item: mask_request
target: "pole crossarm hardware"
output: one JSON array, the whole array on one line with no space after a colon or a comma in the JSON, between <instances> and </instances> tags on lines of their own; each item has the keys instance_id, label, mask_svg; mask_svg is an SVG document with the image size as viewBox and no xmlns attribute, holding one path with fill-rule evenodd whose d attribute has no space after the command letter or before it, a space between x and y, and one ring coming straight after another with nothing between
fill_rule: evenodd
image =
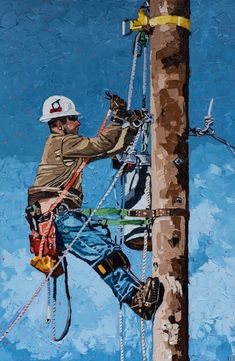
<instances>
[{"instance_id":1,"label":"pole crossarm hardware","mask_svg":"<svg viewBox=\"0 0 235 361\"><path fill-rule=\"evenodd\" d=\"M187 18L182 16L172 15L164 15L152 17L148 17L145 13L144 9L139 9L138 13L138 17L137 19L125 20L123 22L123 35L128 35L132 32L135 31L139 31L151 28L153 28L159 25L175 25L184 28L189 31L190 31L190 20ZM129 31L127 34L126 31L125 26L128 21L129 23Z\"/></svg>"}]
</instances>

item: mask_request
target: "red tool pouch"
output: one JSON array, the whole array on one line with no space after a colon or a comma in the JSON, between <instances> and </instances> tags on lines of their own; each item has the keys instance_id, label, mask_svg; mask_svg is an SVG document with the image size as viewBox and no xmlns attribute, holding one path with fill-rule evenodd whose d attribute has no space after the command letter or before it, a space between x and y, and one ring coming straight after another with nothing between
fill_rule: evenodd
<instances>
[{"instance_id":1,"label":"red tool pouch","mask_svg":"<svg viewBox=\"0 0 235 361\"><path fill-rule=\"evenodd\" d=\"M30 252L36 255L36 256L39 255L41 246L42 252L41 256L45 256L48 255L52 257L56 257L56 234L55 227L53 221L50 219L37 224L39 225L38 226L39 232L38 232L33 229L31 229L31 234L29 235L30 245Z\"/></svg>"}]
</instances>

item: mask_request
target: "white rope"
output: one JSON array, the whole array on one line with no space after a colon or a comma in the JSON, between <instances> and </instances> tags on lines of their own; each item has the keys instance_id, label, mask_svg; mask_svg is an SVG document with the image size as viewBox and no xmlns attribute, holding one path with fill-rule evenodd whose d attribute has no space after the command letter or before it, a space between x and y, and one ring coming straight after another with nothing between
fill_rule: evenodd
<instances>
[{"instance_id":1,"label":"white rope","mask_svg":"<svg viewBox=\"0 0 235 361\"><path fill-rule=\"evenodd\" d=\"M124 345L123 328L123 317L122 306L120 303L119 318L119 337L120 353L120 361L124 361Z\"/></svg>"},{"instance_id":2,"label":"white rope","mask_svg":"<svg viewBox=\"0 0 235 361\"><path fill-rule=\"evenodd\" d=\"M142 258L142 280L144 283L145 279L146 270L147 258L148 240L148 231L147 226L144 231L144 244ZM146 179L145 191L146 201L146 209L149 209L151 204L150 205L151 200L150 191L150 183L151 179L150 176L147 176Z\"/></svg>"},{"instance_id":3,"label":"white rope","mask_svg":"<svg viewBox=\"0 0 235 361\"><path fill-rule=\"evenodd\" d=\"M30 306L34 300L40 293L41 291L44 287L47 281L47 278L45 278L39 286L32 296L28 301L22 308L21 310L13 320L8 327L1 336L0 338L0 342L4 341L3 340L9 333L12 329L17 323L24 315L27 311Z\"/></svg>"},{"instance_id":4,"label":"white rope","mask_svg":"<svg viewBox=\"0 0 235 361\"><path fill-rule=\"evenodd\" d=\"M124 361L124 339L123 316L123 307L121 303L120 302L119 319L119 334L120 354L120 361ZM123 176L123 180L121 177L120 179L121 183L120 188L120 203L122 208L124 208L125 190L125 180ZM120 225L122 226L119 226L119 243L120 247L123 247L124 239L124 225Z\"/></svg>"},{"instance_id":5,"label":"white rope","mask_svg":"<svg viewBox=\"0 0 235 361\"><path fill-rule=\"evenodd\" d=\"M47 310L46 319L46 323L50 323L51 319L50 310L51 294L50 289L50 279L48 279L47 282Z\"/></svg>"},{"instance_id":6,"label":"white rope","mask_svg":"<svg viewBox=\"0 0 235 361\"><path fill-rule=\"evenodd\" d=\"M56 282L57 284L57 279L54 279L53 282L54 282L53 289L53 298L52 315L52 337L53 341L56 341L56 309L57 311L56 306L56 299L57 287Z\"/></svg>"},{"instance_id":7,"label":"white rope","mask_svg":"<svg viewBox=\"0 0 235 361\"><path fill-rule=\"evenodd\" d=\"M144 361L148 360L147 359L146 345L145 340L145 320L141 318L141 343L142 359Z\"/></svg>"},{"instance_id":8,"label":"white rope","mask_svg":"<svg viewBox=\"0 0 235 361\"><path fill-rule=\"evenodd\" d=\"M120 192L120 203L122 208L124 208L125 189L125 181L121 176L120 181L121 179ZM120 245L122 248L124 241L124 225L120 225L119 228L120 241ZM121 216L121 219L123 219L123 216Z\"/></svg>"},{"instance_id":9,"label":"white rope","mask_svg":"<svg viewBox=\"0 0 235 361\"><path fill-rule=\"evenodd\" d=\"M143 283L145 280L146 269L147 261L148 240L148 231L147 226L144 231L144 244L142 258L142 277L141 279ZM147 360L146 346L145 339L145 323L144 319L141 319L141 343L142 357L143 361ZM146 203L146 209L149 209L151 205L150 185L151 180L150 176L147 176L146 181L145 189Z\"/></svg>"},{"instance_id":10,"label":"white rope","mask_svg":"<svg viewBox=\"0 0 235 361\"><path fill-rule=\"evenodd\" d=\"M144 241L142 257L142 275L141 279L143 283L145 280L146 269L147 261L147 256L148 240L148 230L149 229L145 228L144 233Z\"/></svg>"},{"instance_id":11,"label":"white rope","mask_svg":"<svg viewBox=\"0 0 235 361\"><path fill-rule=\"evenodd\" d=\"M129 110L131 106L131 102L133 93L133 88L136 70L137 59L138 45L138 41L140 34L141 33L139 33L136 38L135 46L132 64L131 74L128 91L127 109ZM119 316L119 328L120 350L120 361L124 361L124 344L123 323L123 314L122 305L120 305ZM120 245L122 246L124 239L124 227L123 225L119 227L119 235ZM124 192L123 185L121 185L121 206L123 207ZM123 165L128 163L127 159L126 159L120 169L124 170L124 169ZM127 158L132 152L131 148L128 152L128 154ZM139 138L141 131L140 133L140 129L138 133L138 138ZM136 147L132 147L133 150ZM122 173L120 173L121 177Z\"/></svg>"},{"instance_id":12,"label":"white rope","mask_svg":"<svg viewBox=\"0 0 235 361\"><path fill-rule=\"evenodd\" d=\"M136 38L134 52L133 62L132 67L131 78L129 86L128 97L128 104L127 108L130 109L131 105L131 100L133 92L133 87L137 61L138 43L140 35L140 32ZM142 98L142 107L145 107L146 98L147 82L147 54L146 47L144 47L144 53L143 51L144 56L143 63L143 77ZM147 258L148 236L148 232L147 227L144 232L144 245L142 263L142 281L144 282L145 278ZM141 343L142 355L143 361L147 360L146 350L145 337L145 324L143 319L141 319ZM145 191L146 195L147 207L148 209L150 205L150 177L147 177L146 182L146 187ZM121 310L119 316L120 328L124 329L123 328L123 324L120 318ZM120 338L122 337L120 331Z\"/></svg>"},{"instance_id":13,"label":"white rope","mask_svg":"<svg viewBox=\"0 0 235 361\"><path fill-rule=\"evenodd\" d=\"M151 208L151 177L149 174L146 179L145 195L146 197L146 208L149 209Z\"/></svg>"},{"instance_id":14,"label":"white rope","mask_svg":"<svg viewBox=\"0 0 235 361\"><path fill-rule=\"evenodd\" d=\"M131 74L128 91L127 109L129 110L131 106L131 102L133 93L133 89L134 81L136 70L137 59L138 47L138 42L140 35L140 33L138 33L136 38L134 50L134 54L133 58Z\"/></svg>"},{"instance_id":15,"label":"white rope","mask_svg":"<svg viewBox=\"0 0 235 361\"><path fill-rule=\"evenodd\" d=\"M146 109L146 102L147 84L147 50L146 46L144 46L143 51L143 76L142 95L142 109ZM148 126L149 128L148 122L147 124L143 124L142 129L142 141L141 152L143 152L143 153L147 151L148 141Z\"/></svg>"},{"instance_id":16,"label":"white rope","mask_svg":"<svg viewBox=\"0 0 235 361\"><path fill-rule=\"evenodd\" d=\"M147 50L146 46L144 46L143 53L143 79L142 96L142 102L146 103L147 84ZM142 106L146 107L146 104L142 104Z\"/></svg>"}]
</instances>

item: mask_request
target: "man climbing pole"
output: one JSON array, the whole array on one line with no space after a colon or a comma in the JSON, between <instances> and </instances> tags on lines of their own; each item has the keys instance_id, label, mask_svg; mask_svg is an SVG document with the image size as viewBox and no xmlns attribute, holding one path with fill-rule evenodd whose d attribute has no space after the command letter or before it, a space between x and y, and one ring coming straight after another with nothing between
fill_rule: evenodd
<instances>
[{"instance_id":1,"label":"man climbing pole","mask_svg":"<svg viewBox=\"0 0 235 361\"><path fill-rule=\"evenodd\" d=\"M113 113L110 123L99 136L92 138L79 136L78 132L80 124L79 113L71 100L63 96L51 96L44 103L40 122L48 123L51 134L46 142L42 158L33 186L29 188L27 215L32 232L31 239L31 251L37 254L50 254L53 243L45 243L50 239L56 238L55 244L57 256L72 242L86 220L86 218L81 212L83 194L82 189L82 176L80 172L73 184L64 195L62 200L51 214L50 227L45 238L42 243L42 225L53 205L66 187L70 179L82 163L85 158L93 160L113 155L123 150L132 142L143 117L143 112L138 110L127 111L127 106L125 101L116 95L107 93L110 103L110 109ZM111 288L114 294L118 298L119 302L128 304L139 317L150 320L161 302L162 287L157 277L153 278L149 277L145 284L141 283L135 275L131 272L129 260L119 247L113 243L108 230L103 229L92 221L81 234L72 247L72 253L90 265L103 279ZM128 122L128 126L124 130L122 126L124 120ZM40 247L35 245L40 236ZM56 276L64 271L59 270Z\"/></svg>"}]
</instances>

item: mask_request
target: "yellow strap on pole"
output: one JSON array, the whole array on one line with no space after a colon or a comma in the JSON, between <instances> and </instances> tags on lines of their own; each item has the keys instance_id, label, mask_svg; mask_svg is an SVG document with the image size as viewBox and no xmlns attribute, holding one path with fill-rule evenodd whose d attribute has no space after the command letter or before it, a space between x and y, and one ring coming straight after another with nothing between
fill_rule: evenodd
<instances>
[{"instance_id":1,"label":"yellow strap on pole","mask_svg":"<svg viewBox=\"0 0 235 361\"><path fill-rule=\"evenodd\" d=\"M154 27L158 25L162 25L167 24L176 25L184 28L190 31L190 20L186 18L181 16L171 15L164 15L155 17L149 19L149 25L152 27Z\"/></svg>"},{"instance_id":2,"label":"yellow strap on pole","mask_svg":"<svg viewBox=\"0 0 235 361\"><path fill-rule=\"evenodd\" d=\"M143 9L138 10L138 18L134 20L130 20L130 30L135 31L139 31L149 26L154 27L160 25L174 25L182 27L190 31L190 20L187 18L181 16L171 15L164 15L158 16L151 18L145 15L145 13Z\"/></svg>"}]
</instances>

